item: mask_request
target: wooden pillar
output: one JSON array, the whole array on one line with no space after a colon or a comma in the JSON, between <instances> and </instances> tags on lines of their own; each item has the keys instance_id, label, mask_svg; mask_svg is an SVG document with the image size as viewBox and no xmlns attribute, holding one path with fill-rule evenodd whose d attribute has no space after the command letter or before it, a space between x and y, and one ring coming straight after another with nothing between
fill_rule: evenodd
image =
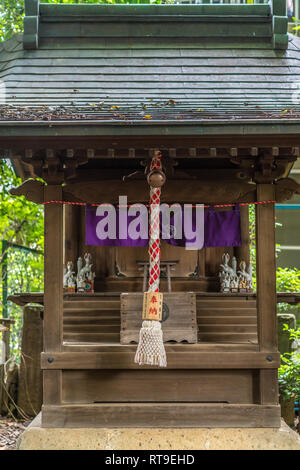
<instances>
[{"instance_id":1,"label":"wooden pillar","mask_svg":"<svg viewBox=\"0 0 300 470\"><path fill-rule=\"evenodd\" d=\"M50 353L58 352L62 350L63 332L63 253L64 249L63 244L63 204L53 203L45 205L45 268L44 291L44 351ZM43 373L43 408L48 405L61 405L62 375L61 370L46 371L46 369ZM58 185L47 185L44 190L44 201L62 201L62 186ZM42 412L42 426L47 428L47 420ZM49 353L49 360L53 359Z\"/></svg>"},{"instance_id":2,"label":"wooden pillar","mask_svg":"<svg viewBox=\"0 0 300 470\"><path fill-rule=\"evenodd\" d=\"M275 238L275 211L274 204L269 203L256 205L256 258L257 280L257 301L258 323L258 338L260 351L265 351L267 360L272 362L272 352L277 351L277 347L276 284ZM278 388L277 369L261 369L259 372L259 400L260 404L278 404ZM257 184L257 201L267 201L275 199L275 187L271 184Z\"/></svg>"},{"instance_id":3,"label":"wooden pillar","mask_svg":"<svg viewBox=\"0 0 300 470\"><path fill-rule=\"evenodd\" d=\"M44 290L44 352L56 352L61 350L63 330L63 205L58 203L45 204L45 267ZM62 201L62 186L56 185L47 185L44 190L45 202L50 201Z\"/></svg>"},{"instance_id":4,"label":"wooden pillar","mask_svg":"<svg viewBox=\"0 0 300 470\"><path fill-rule=\"evenodd\" d=\"M275 211L274 204L269 203L267 204L258 204L256 207L256 258L257 280L257 299L258 321L258 331L259 347L261 351L277 351L277 326L276 309L277 305L276 300L276 273L275 250ZM262 201L275 200L275 186L271 184L257 184L257 200Z\"/></svg>"}]
</instances>

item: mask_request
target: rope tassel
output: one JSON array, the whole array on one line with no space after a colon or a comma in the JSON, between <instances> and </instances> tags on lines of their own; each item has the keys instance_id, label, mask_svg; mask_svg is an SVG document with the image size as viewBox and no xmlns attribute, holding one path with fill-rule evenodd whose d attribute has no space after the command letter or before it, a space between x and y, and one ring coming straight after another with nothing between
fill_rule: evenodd
<instances>
[{"instance_id":1,"label":"rope tassel","mask_svg":"<svg viewBox=\"0 0 300 470\"><path fill-rule=\"evenodd\" d=\"M150 172L147 179L150 186L150 215L149 262L149 272L148 291L144 293L143 306L143 321L139 337L139 341L134 361L140 365L154 365L162 367L166 367L167 365L165 349L163 341L163 334L160 322L162 319L163 294L159 292L161 250L160 249L160 201L161 187L165 181L165 176L162 171L161 152L156 152L152 159L150 167Z\"/></svg>"}]
</instances>

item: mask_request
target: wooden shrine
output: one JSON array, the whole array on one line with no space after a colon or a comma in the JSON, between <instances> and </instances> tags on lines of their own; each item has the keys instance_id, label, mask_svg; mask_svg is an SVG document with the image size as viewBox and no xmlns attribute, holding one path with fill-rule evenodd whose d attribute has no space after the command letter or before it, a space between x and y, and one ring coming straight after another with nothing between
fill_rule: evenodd
<instances>
[{"instance_id":1,"label":"wooden shrine","mask_svg":"<svg viewBox=\"0 0 300 470\"><path fill-rule=\"evenodd\" d=\"M23 183L11 193L45 205L45 289L40 301L44 302L44 351L41 358L44 380L42 427L280 427L277 374L281 359L277 347L275 262L275 220L274 203L287 200L300 191L300 186L289 177L289 172L300 153L300 107L294 99L292 83L299 72L300 40L294 36L288 42L285 0L273 0L272 4L152 5L103 5L42 4L37 0L25 0L26 10L23 35L18 35L0 45L1 68L0 78L6 85L6 103L0 106L0 156L11 160ZM195 299L194 325L197 329L197 343L165 342L168 361L167 369L134 364L135 344L120 344L121 300L126 293L142 293L144 274L137 261L148 260L147 248L85 246L85 204L118 203L118 195L127 195L129 204L148 201L149 191L145 173L155 149L162 151L166 180L160 201L211 205L240 204L242 247L211 247L190 251L166 244L162 244L162 260L176 262L170 271L172 292L167 277L161 277L161 290L169 296L186 293ZM256 205L257 293L220 293L218 272L223 251L249 262L249 202ZM86 252L91 253L96 274L94 294L63 294L63 265Z\"/></svg>"}]
</instances>

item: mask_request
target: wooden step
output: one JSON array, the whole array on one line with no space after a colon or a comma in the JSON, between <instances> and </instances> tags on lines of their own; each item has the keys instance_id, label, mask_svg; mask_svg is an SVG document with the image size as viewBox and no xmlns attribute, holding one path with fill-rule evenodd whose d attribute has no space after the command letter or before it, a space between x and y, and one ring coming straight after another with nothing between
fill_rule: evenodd
<instances>
[{"instance_id":1,"label":"wooden step","mask_svg":"<svg viewBox=\"0 0 300 470\"><path fill-rule=\"evenodd\" d=\"M102 316L68 316L63 319L64 325L72 325L70 324L78 325L82 324L83 325L105 325L109 324L114 325L120 325L120 317L114 316L104 316L100 315Z\"/></svg>"},{"instance_id":2,"label":"wooden step","mask_svg":"<svg viewBox=\"0 0 300 470\"><path fill-rule=\"evenodd\" d=\"M67 309L110 309L120 309L120 300L118 299L111 299L99 300L90 299L86 300L78 300L64 301L63 306L64 310Z\"/></svg>"},{"instance_id":3,"label":"wooden step","mask_svg":"<svg viewBox=\"0 0 300 470\"><path fill-rule=\"evenodd\" d=\"M216 307L209 308L205 308L197 306L197 316L200 317L201 315L208 316L238 316L236 317L245 316L257 316L257 310L253 308L215 308Z\"/></svg>"},{"instance_id":4,"label":"wooden step","mask_svg":"<svg viewBox=\"0 0 300 470\"><path fill-rule=\"evenodd\" d=\"M71 310L64 310L64 318L76 317L81 318L79 317L85 318L83 317L95 318L95 319L108 317L113 318L119 318L120 316L120 310L98 310L78 309L74 310L69 309Z\"/></svg>"},{"instance_id":5,"label":"wooden step","mask_svg":"<svg viewBox=\"0 0 300 470\"><path fill-rule=\"evenodd\" d=\"M231 300L223 299L200 299L196 296L196 303L197 307L202 308L256 308L256 301L254 300L248 301L236 299L229 299Z\"/></svg>"},{"instance_id":6,"label":"wooden step","mask_svg":"<svg viewBox=\"0 0 300 470\"><path fill-rule=\"evenodd\" d=\"M239 324L243 325L241 324L255 325L257 324L257 320L256 316L253 315L249 316L220 316L202 315L198 315L197 317L197 321L198 325L205 325L212 324L216 325Z\"/></svg>"},{"instance_id":7,"label":"wooden step","mask_svg":"<svg viewBox=\"0 0 300 470\"><path fill-rule=\"evenodd\" d=\"M196 303L197 309L193 316L197 315L198 331L198 341L209 343L234 343L257 344L257 312L255 299L224 297L202 297L198 294ZM111 344L120 342L120 329L125 326L120 321L120 311L121 307L120 296L118 294L109 296L81 297L67 298L64 302L64 341L73 344ZM127 312L128 318L136 315L136 308ZM142 324L142 318L136 320L137 329ZM185 304L184 308L187 314L191 314L190 310ZM185 319L183 314L182 327L185 327Z\"/></svg>"},{"instance_id":8,"label":"wooden step","mask_svg":"<svg viewBox=\"0 0 300 470\"><path fill-rule=\"evenodd\" d=\"M88 333L119 333L120 331L120 324L118 325L84 325L80 324L78 325L70 324L72 325L65 325L64 328L64 332L67 333L81 333L79 332Z\"/></svg>"},{"instance_id":9,"label":"wooden step","mask_svg":"<svg viewBox=\"0 0 300 470\"><path fill-rule=\"evenodd\" d=\"M198 341L215 342L225 343L228 342L234 343L235 342L246 342L257 343L257 334L247 333L205 333L199 332L198 335Z\"/></svg>"},{"instance_id":10,"label":"wooden step","mask_svg":"<svg viewBox=\"0 0 300 470\"><path fill-rule=\"evenodd\" d=\"M106 343L119 343L120 341L120 334L118 333L82 333L84 332L74 333L75 332L69 333L65 332L64 335L64 341L76 342L89 343L87 342Z\"/></svg>"},{"instance_id":11,"label":"wooden step","mask_svg":"<svg viewBox=\"0 0 300 470\"><path fill-rule=\"evenodd\" d=\"M199 333L199 334L206 333L252 333L256 334L257 333L257 329L256 325L241 325L237 324L223 325L209 325L205 324L207 325L199 325L198 329Z\"/></svg>"}]
</instances>

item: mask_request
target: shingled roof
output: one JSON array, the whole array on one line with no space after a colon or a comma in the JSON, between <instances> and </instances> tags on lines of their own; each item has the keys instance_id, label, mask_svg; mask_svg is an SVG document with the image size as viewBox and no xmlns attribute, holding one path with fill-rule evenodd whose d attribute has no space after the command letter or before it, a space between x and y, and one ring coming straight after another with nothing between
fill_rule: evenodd
<instances>
[{"instance_id":1,"label":"shingled roof","mask_svg":"<svg viewBox=\"0 0 300 470\"><path fill-rule=\"evenodd\" d=\"M286 0L273 0L272 4L237 5L223 4L201 5L137 5L39 4L39 0L26 0L26 13L23 35L18 35L0 44L0 78L6 86L6 103L0 106L0 121L90 121L140 121L168 123L172 121L184 122L261 120L300 120L300 113L297 91L300 87L300 39L287 34Z\"/></svg>"}]
</instances>

